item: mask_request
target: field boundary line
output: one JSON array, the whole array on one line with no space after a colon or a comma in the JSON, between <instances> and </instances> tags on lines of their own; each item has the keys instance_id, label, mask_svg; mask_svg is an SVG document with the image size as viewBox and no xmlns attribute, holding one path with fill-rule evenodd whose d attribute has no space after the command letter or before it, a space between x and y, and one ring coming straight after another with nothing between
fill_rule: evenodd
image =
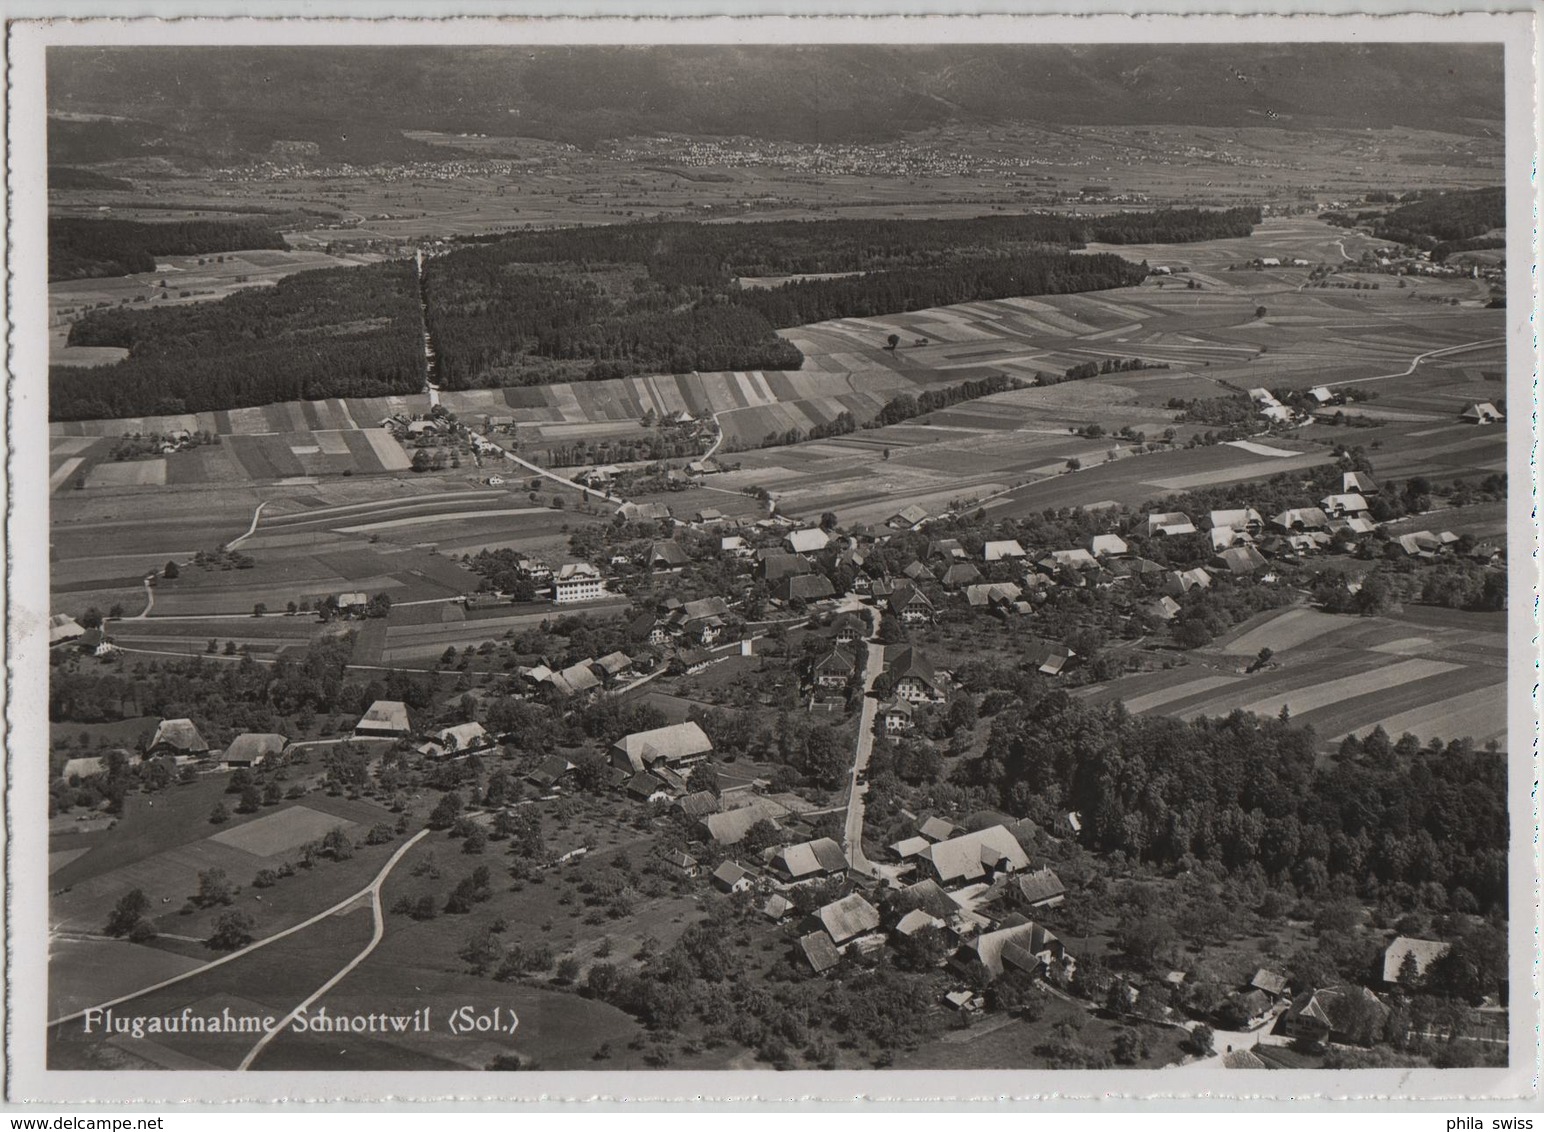
<instances>
[{"instance_id":1,"label":"field boundary line","mask_svg":"<svg viewBox=\"0 0 1544 1132\"><path fill-rule=\"evenodd\" d=\"M309 927L337 913L364 895L374 894L378 897L378 885L406 851L430 832L425 828L399 848L388 861L372 883L348 896L328 908L297 924L203 965L152 985L97 1005L79 1010L46 1023L49 1028L67 1023L82 1017L92 1010L105 1010L175 984L233 961Z\"/></svg>"}]
</instances>

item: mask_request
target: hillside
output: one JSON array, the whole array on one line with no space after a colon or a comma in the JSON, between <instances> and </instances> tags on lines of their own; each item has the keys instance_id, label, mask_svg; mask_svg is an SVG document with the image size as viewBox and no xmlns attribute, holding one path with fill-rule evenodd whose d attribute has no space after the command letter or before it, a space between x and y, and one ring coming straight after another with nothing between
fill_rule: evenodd
<instances>
[{"instance_id":1,"label":"hillside","mask_svg":"<svg viewBox=\"0 0 1544 1132\"><path fill-rule=\"evenodd\" d=\"M313 142L321 159L396 159L426 152L400 135L402 129L440 129L542 137L582 144L643 133L743 134L806 142L881 141L947 123L986 124L1026 121L1079 124L1272 125L1285 128L1406 126L1469 133L1502 118L1502 51L1493 46L1250 44L1246 45L600 47L212 48L56 49L50 54L49 103L54 112L89 117L50 119L51 159L78 164L149 152L215 160L267 155L275 142Z\"/></svg>"}]
</instances>

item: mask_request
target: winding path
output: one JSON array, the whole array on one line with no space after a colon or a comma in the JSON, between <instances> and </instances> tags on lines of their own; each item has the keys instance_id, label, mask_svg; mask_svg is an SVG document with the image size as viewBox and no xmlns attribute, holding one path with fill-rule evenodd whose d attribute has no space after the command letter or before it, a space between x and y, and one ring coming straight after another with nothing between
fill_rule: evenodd
<instances>
[{"instance_id":1,"label":"winding path","mask_svg":"<svg viewBox=\"0 0 1544 1132\"><path fill-rule=\"evenodd\" d=\"M370 895L374 926L371 940L358 954L308 997L292 1009L275 1027L264 1034L238 1065L238 1071L248 1070L254 1061L273 1039L281 1033L312 1004L339 983L374 951L383 938L385 924L380 892L383 883L389 873L412 846L429 832L425 828L395 852L365 891Z\"/></svg>"},{"instance_id":2,"label":"winding path","mask_svg":"<svg viewBox=\"0 0 1544 1132\"><path fill-rule=\"evenodd\" d=\"M229 551L234 549L253 535L256 530L263 510L267 501L263 501L256 505L249 527L246 532L227 543L223 549Z\"/></svg>"},{"instance_id":3,"label":"winding path","mask_svg":"<svg viewBox=\"0 0 1544 1132\"><path fill-rule=\"evenodd\" d=\"M1405 369L1401 372L1325 383L1326 388L1403 377L1412 374L1419 365L1429 359L1447 356L1499 345L1505 345L1506 337L1472 341L1471 342L1432 350L1416 355Z\"/></svg>"},{"instance_id":4,"label":"winding path","mask_svg":"<svg viewBox=\"0 0 1544 1132\"><path fill-rule=\"evenodd\" d=\"M231 962L307 928L339 912L366 894L374 898L377 917L377 936L366 950L344 969L344 973L352 969L379 941L381 926L379 902L379 889L386 877L409 849L430 832L424 828L400 846L368 886L346 897L328 908L297 924L193 969L111 1000L58 1017L47 1024L50 1028L82 1018L91 1010L105 1010L194 977Z\"/></svg>"},{"instance_id":5,"label":"winding path","mask_svg":"<svg viewBox=\"0 0 1544 1132\"><path fill-rule=\"evenodd\" d=\"M884 666L885 647L877 641L882 614L876 609L868 609L868 613L873 630L873 637L867 643L867 659L864 676L864 689L854 763L849 782L847 812L844 827L844 840L850 866L854 871L873 876L877 871L864 855L862 840L864 817L864 796L868 787L858 779L866 769L872 752L878 701L872 694L873 687Z\"/></svg>"}]
</instances>

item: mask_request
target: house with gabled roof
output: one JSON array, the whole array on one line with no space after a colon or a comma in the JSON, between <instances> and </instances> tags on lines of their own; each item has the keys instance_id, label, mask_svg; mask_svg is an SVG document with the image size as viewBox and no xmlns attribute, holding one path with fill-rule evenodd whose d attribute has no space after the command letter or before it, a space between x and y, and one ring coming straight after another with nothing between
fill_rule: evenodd
<instances>
[{"instance_id":1,"label":"house with gabled roof","mask_svg":"<svg viewBox=\"0 0 1544 1132\"><path fill-rule=\"evenodd\" d=\"M1351 493L1330 494L1321 500L1323 510L1331 519L1344 519L1364 515L1368 512L1369 506L1365 498L1359 493Z\"/></svg>"},{"instance_id":2,"label":"house with gabled roof","mask_svg":"<svg viewBox=\"0 0 1544 1132\"><path fill-rule=\"evenodd\" d=\"M1370 473L1362 471L1351 471L1342 473L1342 485L1341 489L1343 493L1357 493L1365 497L1379 494L1381 489Z\"/></svg>"},{"instance_id":3,"label":"house with gabled roof","mask_svg":"<svg viewBox=\"0 0 1544 1132\"><path fill-rule=\"evenodd\" d=\"M824 600L835 596L835 589L829 578L819 572L800 575L784 577L771 587L772 598L785 603L791 603L796 601L809 602Z\"/></svg>"},{"instance_id":4,"label":"house with gabled roof","mask_svg":"<svg viewBox=\"0 0 1544 1132\"><path fill-rule=\"evenodd\" d=\"M444 758L459 757L491 748L494 744L494 738L475 720L440 730L418 747L419 752L431 758Z\"/></svg>"},{"instance_id":5,"label":"house with gabled roof","mask_svg":"<svg viewBox=\"0 0 1544 1132\"><path fill-rule=\"evenodd\" d=\"M1020 559L1027 557L1027 552L1017 540L1010 539L1006 540L987 541L983 547L983 560L988 563L1005 560Z\"/></svg>"},{"instance_id":6,"label":"house with gabled roof","mask_svg":"<svg viewBox=\"0 0 1544 1132\"><path fill-rule=\"evenodd\" d=\"M906 937L910 937L925 929L941 930L947 927L946 921L927 912L920 908L914 908L903 915L896 923L892 930L894 934Z\"/></svg>"},{"instance_id":7,"label":"house with gabled roof","mask_svg":"<svg viewBox=\"0 0 1544 1132\"><path fill-rule=\"evenodd\" d=\"M1196 533L1196 529L1189 516L1182 512L1154 512L1143 517L1140 527L1141 532L1145 537L1186 535Z\"/></svg>"},{"instance_id":8,"label":"house with gabled roof","mask_svg":"<svg viewBox=\"0 0 1544 1132\"><path fill-rule=\"evenodd\" d=\"M834 618L831 626L834 632L834 639L841 644L850 644L868 637L870 627L864 619L850 613L843 613Z\"/></svg>"},{"instance_id":9,"label":"house with gabled roof","mask_svg":"<svg viewBox=\"0 0 1544 1132\"><path fill-rule=\"evenodd\" d=\"M1264 520L1258 511L1253 508L1211 510L1203 522L1208 530L1227 528L1254 538L1260 535L1264 529Z\"/></svg>"},{"instance_id":10,"label":"house with gabled roof","mask_svg":"<svg viewBox=\"0 0 1544 1132\"><path fill-rule=\"evenodd\" d=\"M210 748L190 718L161 719L146 751L147 757L156 757L165 755L202 757L208 754Z\"/></svg>"},{"instance_id":11,"label":"house with gabled roof","mask_svg":"<svg viewBox=\"0 0 1544 1132\"><path fill-rule=\"evenodd\" d=\"M1091 535L1089 540L1088 549L1090 553L1097 557L1119 556L1128 553L1129 547L1125 540L1118 535L1113 533Z\"/></svg>"},{"instance_id":12,"label":"house with gabled roof","mask_svg":"<svg viewBox=\"0 0 1544 1132\"><path fill-rule=\"evenodd\" d=\"M812 681L818 687L839 689L845 687L856 673L856 661L852 653L838 644L829 654L814 663L812 670Z\"/></svg>"},{"instance_id":13,"label":"house with gabled roof","mask_svg":"<svg viewBox=\"0 0 1544 1132\"><path fill-rule=\"evenodd\" d=\"M831 540L827 532L817 527L791 530L785 537L784 541L790 551L799 554L815 553L825 549Z\"/></svg>"},{"instance_id":14,"label":"house with gabled roof","mask_svg":"<svg viewBox=\"0 0 1544 1132\"><path fill-rule=\"evenodd\" d=\"M1077 657L1076 652L1067 646L1058 642L1048 641L1037 641L1028 646L1023 653L1026 663L1033 665L1040 674L1048 676L1057 676L1066 670Z\"/></svg>"},{"instance_id":15,"label":"house with gabled roof","mask_svg":"<svg viewBox=\"0 0 1544 1132\"><path fill-rule=\"evenodd\" d=\"M880 912L859 893L854 893L827 904L818 909L815 915L833 943L840 948L861 936L877 930L881 922Z\"/></svg>"},{"instance_id":16,"label":"house with gabled roof","mask_svg":"<svg viewBox=\"0 0 1544 1132\"><path fill-rule=\"evenodd\" d=\"M700 762L712 752L712 743L696 720L689 721L628 735L617 741L611 748L610 759L613 765L636 773L661 763L674 769Z\"/></svg>"},{"instance_id":17,"label":"house with gabled roof","mask_svg":"<svg viewBox=\"0 0 1544 1132\"><path fill-rule=\"evenodd\" d=\"M832 838L821 838L782 847L773 858L770 866L772 870L789 882L799 882L816 878L843 874L847 871L848 863L840 845Z\"/></svg>"},{"instance_id":18,"label":"house with gabled roof","mask_svg":"<svg viewBox=\"0 0 1544 1132\"><path fill-rule=\"evenodd\" d=\"M921 823L918 828L918 834L932 842L946 841L956 833L956 826L944 819L936 816L931 816Z\"/></svg>"},{"instance_id":19,"label":"house with gabled roof","mask_svg":"<svg viewBox=\"0 0 1544 1132\"><path fill-rule=\"evenodd\" d=\"M920 866L942 885L965 884L1029 868L1030 860L1020 844L1003 825L997 825L932 844L918 856Z\"/></svg>"},{"instance_id":20,"label":"house with gabled roof","mask_svg":"<svg viewBox=\"0 0 1544 1132\"><path fill-rule=\"evenodd\" d=\"M1315 507L1287 509L1272 517L1271 524L1286 532L1322 530L1328 526L1329 518L1323 509Z\"/></svg>"},{"instance_id":21,"label":"house with gabled roof","mask_svg":"<svg viewBox=\"0 0 1544 1132\"><path fill-rule=\"evenodd\" d=\"M1282 997L1287 991L1288 981L1284 975L1271 969L1261 968L1256 970L1248 985L1250 989L1258 990L1274 999Z\"/></svg>"},{"instance_id":22,"label":"house with gabled roof","mask_svg":"<svg viewBox=\"0 0 1544 1132\"><path fill-rule=\"evenodd\" d=\"M894 693L898 698L911 703L944 703L948 697L947 685L935 663L919 648L907 646L891 654L887 649L886 670L890 675Z\"/></svg>"},{"instance_id":23,"label":"house with gabled roof","mask_svg":"<svg viewBox=\"0 0 1544 1132\"><path fill-rule=\"evenodd\" d=\"M934 618L934 605L922 590L911 582L903 581L897 583L888 599L889 610L905 624L931 623Z\"/></svg>"},{"instance_id":24,"label":"house with gabled roof","mask_svg":"<svg viewBox=\"0 0 1544 1132\"><path fill-rule=\"evenodd\" d=\"M679 542L672 540L660 540L653 543L650 548L647 561L650 568L657 570L679 570L690 564L690 556Z\"/></svg>"},{"instance_id":25,"label":"house with gabled roof","mask_svg":"<svg viewBox=\"0 0 1544 1132\"><path fill-rule=\"evenodd\" d=\"M947 589L958 589L982 581L982 574L973 564L966 562L957 562L950 565L944 572L940 580L942 585Z\"/></svg>"},{"instance_id":26,"label":"house with gabled roof","mask_svg":"<svg viewBox=\"0 0 1544 1132\"><path fill-rule=\"evenodd\" d=\"M756 797L745 805L709 814L700 822L707 838L720 845L733 845L740 842L753 825L762 820L768 821L776 828L781 829L778 819L786 816L789 811L786 807L770 798Z\"/></svg>"},{"instance_id":27,"label":"house with gabled roof","mask_svg":"<svg viewBox=\"0 0 1544 1132\"><path fill-rule=\"evenodd\" d=\"M227 769L248 768L260 766L282 754L289 742L284 735L275 733L243 733L235 738L226 749L221 759L221 765Z\"/></svg>"},{"instance_id":28,"label":"house with gabled roof","mask_svg":"<svg viewBox=\"0 0 1544 1132\"><path fill-rule=\"evenodd\" d=\"M914 711L912 704L904 700L898 700L881 706L878 710L878 717L887 733L903 732L910 730L915 726Z\"/></svg>"},{"instance_id":29,"label":"house with gabled roof","mask_svg":"<svg viewBox=\"0 0 1544 1132\"><path fill-rule=\"evenodd\" d=\"M1306 991L1295 998L1286 1013L1282 1028L1287 1035L1314 1044L1333 1042L1368 1045L1381 1036L1389 1016L1389 1008L1365 987L1346 985Z\"/></svg>"},{"instance_id":30,"label":"house with gabled roof","mask_svg":"<svg viewBox=\"0 0 1544 1132\"><path fill-rule=\"evenodd\" d=\"M698 790L687 794L678 799L671 807L672 811L693 820L698 820L721 810L722 804L720 797L711 790Z\"/></svg>"},{"instance_id":31,"label":"house with gabled roof","mask_svg":"<svg viewBox=\"0 0 1544 1132\"><path fill-rule=\"evenodd\" d=\"M841 954L824 930L817 930L802 936L799 941L799 948L815 974L823 974L837 966L841 960Z\"/></svg>"},{"instance_id":32,"label":"house with gabled roof","mask_svg":"<svg viewBox=\"0 0 1544 1132\"><path fill-rule=\"evenodd\" d=\"M48 625L49 639L50 646L79 638L84 635L86 631L74 618L67 614L56 614L50 617Z\"/></svg>"},{"instance_id":33,"label":"house with gabled roof","mask_svg":"<svg viewBox=\"0 0 1544 1132\"><path fill-rule=\"evenodd\" d=\"M966 558L966 553L960 540L952 538L930 540L926 553L927 559L943 559L947 561L960 560Z\"/></svg>"},{"instance_id":34,"label":"house with gabled roof","mask_svg":"<svg viewBox=\"0 0 1544 1132\"><path fill-rule=\"evenodd\" d=\"M903 839L889 846L889 851L896 860L904 862L916 856L928 847L931 843L928 839L919 835Z\"/></svg>"},{"instance_id":35,"label":"house with gabled roof","mask_svg":"<svg viewBox=\"0 0 1544 1132\"><path fill-rule=\"evenodd\" d=\"M1460 419L1468 423L1481 424L1498 423L1504 421L1504 415L1491 402L1475 402L1467 405L1460 414Z\"/></svg>"},{"instance_id":36,"label":"house with gabled roof","mask_svg":"<svg viewBox=\"0 0 1544 1132\"><path fill-rule=\"evenodd\" d=\"M1060 939L1043 926L1032 921L979 934L962 945L950 960L950 967L967 977L977 978L990 982L1001 976L1010 967L1032 977L1069 974L1076 964Z\"/></svg>"},{"instance_id":37,"label":"house with gabled roof","mask_svg":"<svg viewBox=\"0 0 1544 1132\"><path fill-rule=\"evenodd\" d=\"M725 860L712 872L712 880L715 887L726 893L735 893L749 890L752 886L753 879L750 873L736 862Z\"/></svg>"},{"instance_id":38,"label":"house with gabled roof","mask_svg":"<svg viewBox=\"0 0 1544 1132\"><path fill-rule=\"evenodd\" d=\"M757 573L764 580L770 583L775 583L789 577L800 576L811 573L814 568L810 561L801 555L773 550L758 551Z\"/></svg>"},{"instance_id":39,"label":"house with gabled roof","mask_svg":"<svg viewBox=\"0 0 1544 1132\"><path fill-rule=\"evenodd\" d=\"M670 795L669 789L661 779L645 771L640 771L629 778L625 786L626 793L634 799L648 803L669 801Z\"/></svg>"},{"instance_id":40,"label":"house with gabled roof","mask_svg":"<svg viewBox=\"0 0 1544 1132\"><path fill-rule=\"evenodd\" d=\"M928 518L928 511L919 505L914 504L903 508L886 521L886 525L893 529L906 530L914 530Z\"/></svg>"},{"instance_id":41,"label":"house with gabled roof","mask_svg":"<svg viewBox=\"0 0 1544 1132\"><path fill-rule=\"evenodd\" d=\"M575 769L574 765L561 755L550 755L541 761L536 768L526 774L525 778L541 789L548 789L556 785L567 775Z\"/></svg>"},{"instance_id":42,"label":"house with gabled roof","mask_svg":"<svg viewBox=\"0 0 1544 1132\"><path fill-rule=\"evenodd\" d=\"M1247 575L1266 567L1268 563L1263 554L1253 546L1247 545L1232 546L1222 550L1209 563L1213 568L1237 576Z\"/></svg>"},{"instance_id":43,"label":"house with gabled roof","mask_svg":"<svg viewBox=\"0 0 1544 1132\"><path fill-rule=\"evenodd\" d=\"M1041 869L1008 878L1005 890L1010 900L1017 906L1029 909L1052 908L1064 903L1066 892L1065 886L1055 872L1047 866Z\"/></svg>"}]
</instances>

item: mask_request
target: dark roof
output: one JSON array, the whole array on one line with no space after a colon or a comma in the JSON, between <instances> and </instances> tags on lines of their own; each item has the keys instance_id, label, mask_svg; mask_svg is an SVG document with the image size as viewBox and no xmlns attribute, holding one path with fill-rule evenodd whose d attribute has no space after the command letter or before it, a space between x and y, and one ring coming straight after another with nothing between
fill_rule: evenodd
<instances>
[{"instance_id":1,"label":"dark roof","mask_svg":"<svg viewBox=\"0 0 1544 1132\"><path fill-rule=\"evenodd\" d=\"M684 796L675 803L675 808L687 817L698 818L720 811L720 798L710 790L699 790Z\"/></svg>"},{"instance_id":2,"label":"dark roof","mask_svg":"<svg viewBox=\"0 0 1544 1132\"><path fill-rule=\"evenodd\" d=\"M1028 874L1015 877L1012 883L1017 888L1020 898L1027 903L1032 904L1064 895L1066 891L1065 887L1053 870L1047 867Z\"/></svg>"},{"instance_id":3,"label":"dark roof","mask_svg":"<svg viewBox=\"0 0 1544 1132\"><path fill-rule=\"evenodd\" d=\"M940 919L947 919L961 910L936 881L927 878L905 888L897 896L897 903L903 907L920 909Z\"/></svg>"},{"instance_id":4,"label":"dark roof","mask_svg":"<svg viewBox=\"0 0 1544 1132\"><path fill-rule=\"evenodd\" d=\"M646 772L639 772L631 777L626 784L626 788L629 793L644 797L647 797L660 790L664 789L664 783L653 775Z\"/></svg>"},{"instance_id":5,"label":"dark roof","mask_svg":"<svg viewBox=\"0 0 1544 1132\"><path fill-rule=\"evenodd\" d=\"M908 646L895 653L894 658L888 658L886 668L895 682L907 677L915 677L931 685L937 686L937 667L924 651L918 648Z\"/></svg>"},{"instance_id":6,"label":"dark roof","mask_svg":"<svg viewBox=\"0 0 1544 1132\"><path fill-rule=\"evenodd\" d=\"M721 863L713 872L713 878L724 885L731 886L749 875L748 871L735 862L726 860Z\"/></svg>"},{"instance_id":7,"label":"dark roof","mask_svg":"<svg viewBox=\"0 0 1544 1132\"><path fill-rule=\"evenodd\" d=\"M816 973L822 973L836 966L840 961L841 957L830 937L823 931L814 931L800 938L799 945L807 961Z\"/></svg>"},{"instance_id":8,"label":"dark roof","mask_svg":"<svg viewBox=\"0 0 1544 1132\"><path fill-rule=\"evenodd\" d=\"M830 580L822 574L809 573L781 578L773 590L773 596L780 600L788 601L799 600L810 601L834 596L835 590Z\"/></svg>"},{"instance_id":9,"label":"dark roof","mask_svg":"<svg viewBox=\"0 0 1544 1132\"><path fill-rule=\"evenodd\" d=\"M764 551L757 569L766 581L776 581L790 577L808 574L814 569L811 563L801 555L775 551Z\"/></svg>"},{"instance_id":10,"label":"dark roof","mask_svg":"<svg viewBox=\"0 0 1544 1132\"><path fill-rule=\"evenodd\" d=\"M661 540L652 544L649 557L651 564L655 562L662 562L671 566L683 566L689 564L690 558L686 551L679 543L672 540Z\"/></svg>"}]
</instances>

